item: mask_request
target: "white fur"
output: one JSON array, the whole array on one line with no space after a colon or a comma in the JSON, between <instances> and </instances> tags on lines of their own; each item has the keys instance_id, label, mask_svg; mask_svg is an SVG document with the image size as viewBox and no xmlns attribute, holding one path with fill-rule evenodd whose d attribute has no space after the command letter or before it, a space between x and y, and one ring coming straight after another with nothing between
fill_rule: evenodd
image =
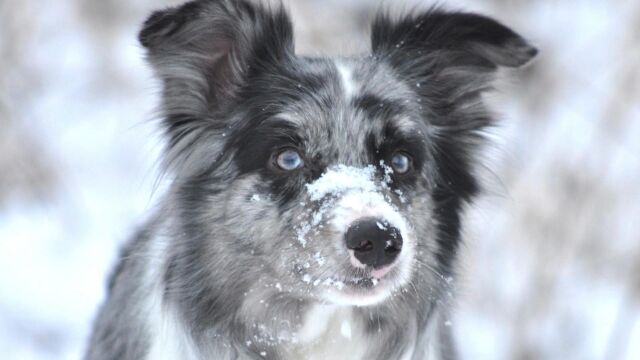
<instances>
[{"instance_id":1,"label":"white fur","mask_svg":"<svg viewBox=\"0 0 640 360\"><path fill-rule=\"evenodd\" d=\"M352 72L353 70L351 66L339 61L335 61L336 67L340 76L341 82L345 97L347 100L351 99L358 89L358 84L354 81Z\"/></svg>"},{"instance_id":2,"label":"white fur","mask_svg":"<svg viewBox=\"0 0 640 360\"><path fill-rule=\"evenodd\" d=\"M172 360L176 359L187 360L195 360L199 358L189 338L188 331L182 324L178 316L172 308L163 303L163 294L162 271L165 267L167 250L169 245L169 236L157 235L156 239L152 240L146 255L149 259L149 265L145 274L145 282L152 291L146 299L148 312L146 318L151 334L151 342L147 360Z\"/></svg>"},{"instance_id":3,"label":"white fur","mask_svg":"<svg viewBox=\"0 0 640 360\"><path fill-rule=\"evenodd\" d=\"M362 360L371 358L371 354L367 354L367 349L371 348L368 344L381 340L372 335L367 335L362 325L352 315L352 307L345 306L317 304L308 311L304 325L299 334L301 341L289 354L290 359L303 360ZM413 346L409 346L398 360L411 360L415 351ZM430 352L428 359L438 359L439 355ZM408 344L415 343L413 336L409 335ZM415 322L406 325L415 329ZM430 333L436 328L431 326Z\"/></svg>"},{"instance_id":4,"label":"white fur","mask_svg":"<svg viewBox=\"0 0 640 360\"><path fill-rule=\"evenodd\" d=\"M366 335L361 325L354 321L351 308L334 305L317 304L311 307L307 314L304 324L299 333L300 342L291 348L290 359L311 360L354 360L365 359L368 341L372 341Z\"/></svg>"},{"instance_id":5,"label":"white fur","mask_svg":"<svg viewBox=\"0 0 640 360\"><path fill-rule=\"evenodd\" d=\"M161 307L153 308L155 315L149 318L153 325L152 330L153 331L152 344L147 358L150 360L171 360L175 359L190 360L197 360L199 357L194 350L195 348L188 337L188 333L172 309Z\"/></svg>"}]
</instances>

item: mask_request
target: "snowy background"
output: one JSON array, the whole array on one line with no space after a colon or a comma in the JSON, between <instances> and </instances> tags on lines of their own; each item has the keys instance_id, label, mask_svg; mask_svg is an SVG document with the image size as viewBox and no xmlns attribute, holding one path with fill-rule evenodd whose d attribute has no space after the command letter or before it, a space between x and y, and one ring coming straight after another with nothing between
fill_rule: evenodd
<instances>
[{"instance_id":1,"label":"snowy background","mask_svg":"<svg viewBox=\"0 0 640 360\"><path fill-rule=\"evenodd\" d=\"M530 39L542 52L535 63L499 85L500 91L491 99L503 120L503 127L493 133L498 145L490 150L488 179L492 190L469 211L457 313L453 322L466 359L640 359L640 1L588 1L460 0L440 1L449 7L480 11L502 20ZM163 145L153 119L158 90L135 39L138 27L151 10L177 1L77 0L53 1L25 0L0 0L0 358L5 359L76 359L81 357L91 320L104 294L104 281L118 249L162 192L163 184L157 181L157 160ZM367 48L366 26L378 1L298 0L286 1L294 14L298 51L309 54L337 54ZM404 7L429 5L420 1L404 2Z\"/></svg>"}]
</instances>

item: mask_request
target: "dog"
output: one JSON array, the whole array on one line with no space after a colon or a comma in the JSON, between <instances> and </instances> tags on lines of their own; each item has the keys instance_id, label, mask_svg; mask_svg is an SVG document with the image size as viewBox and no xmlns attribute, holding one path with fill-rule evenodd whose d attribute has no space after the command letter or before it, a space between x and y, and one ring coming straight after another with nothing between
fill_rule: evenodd
<instances>
[{"instance_id":1,"label":"dog","mask_svg":"<svg viewBox=\"0 0 640 360\"><path fill-rule=\"evenodd\" d=\"M514 31L488 17L471 13L447 11L437 7L404 16L377 15L371 26L371 53L341 58L304 57L295 54L291 20L281 5L262 5L245 0L198 0L151 14L138 37L162 86L163 125L168 141L165 159L172 182L158 207L124 249L108 284L108 296L96 319L85 358L89 360L176 359L455 359L456 351L448 319L455 275L456 253L460 246L461 213L481 189L475 168L479 160L477 154L494 119L482 101L499 68L524 66L538 51Z\"/></svg>"}]
</instances>

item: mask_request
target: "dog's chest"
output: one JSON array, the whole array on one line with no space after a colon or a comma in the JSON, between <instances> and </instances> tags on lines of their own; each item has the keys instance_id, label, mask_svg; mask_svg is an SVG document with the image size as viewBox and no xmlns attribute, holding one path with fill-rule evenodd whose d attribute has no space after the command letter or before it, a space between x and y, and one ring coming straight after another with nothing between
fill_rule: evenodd
<instances>
[{"instance_id":1,"label":"dog's chest","mask_svg":"<svg viewBox=\"0 0 640 360\"><path fill-rule=\"evenodd\" d=\"M298 340L295 344L291 344L286 351L290 359L299 359L316 360L333 359L337 360L346 359L354 360L363 359L372 348L372 343L365 331L362 322L353 316L352 310L328 305L314 305L305 316L305 321L298 334Z\"/></svg>"}]
</instances>

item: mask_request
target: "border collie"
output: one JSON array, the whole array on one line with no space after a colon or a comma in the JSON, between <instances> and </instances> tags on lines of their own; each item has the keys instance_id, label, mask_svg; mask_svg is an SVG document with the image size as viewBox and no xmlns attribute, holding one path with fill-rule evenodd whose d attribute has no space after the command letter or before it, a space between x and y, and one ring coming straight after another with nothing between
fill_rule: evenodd
<instances>
[{"instance_id":1,"label":"border collie","mask_svg":"<svg viewBox=\"0 0 640 360\"><path fill-rule=\"evenodd\" d=\"M536 55L536 49L509 28L485 16L435 8L398 17L380 14L372 22L370 52L356 56L332 58L296 56L291 20L281 5L261 5L245 0L198 0L151 14L138 37L163 88L163 124L168 141L165 159L173 180L158 208L124 249L108 284L109 295L98 314L86 356L87 360L168 359L450 359L456 356L447 320L460 239L461 211L480 190L474 171L479 147L483 144L483 130L494 122L482 99L499 67L521 67Z\"/></svg>"}]
</instances>

